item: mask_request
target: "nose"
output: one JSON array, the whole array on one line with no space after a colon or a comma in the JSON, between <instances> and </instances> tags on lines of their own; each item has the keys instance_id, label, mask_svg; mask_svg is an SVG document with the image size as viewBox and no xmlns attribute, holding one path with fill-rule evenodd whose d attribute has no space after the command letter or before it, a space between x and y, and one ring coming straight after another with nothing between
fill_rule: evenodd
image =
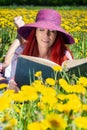
<instances>
[{"instance_id":1,"label":"nose","mask_svg":"<svg viewBox=\"0 0 87 130\"><path fill-rule=\"evenodd\" d=\"M45 30L45 35L50 36L50 30Z\"/></svg>"}]
</instances>

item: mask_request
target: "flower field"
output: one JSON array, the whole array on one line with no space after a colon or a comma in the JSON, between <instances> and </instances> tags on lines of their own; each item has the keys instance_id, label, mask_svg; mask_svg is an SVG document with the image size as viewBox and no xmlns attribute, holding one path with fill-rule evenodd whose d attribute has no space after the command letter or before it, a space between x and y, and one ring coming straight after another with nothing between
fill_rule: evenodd
<instances>
[{"instance_id":1,"label":"flower field","mask_svg":"<svg viewBox=\"0 0 87 130\"><path fill-rule=\"evenodd\" d=\"M65 74L61 67L57 66L53 66L54 75L55 73L54 78L48 78L44 81L43 82L42 72L40 71L36 72L34 76L37 78L37 79L29 85L23 85L18 93L15 93L14 90L4 90L7 88L7 84L0 84L0 88L2 91L2 93L0 97L0 126L2 126L4 130L37 130L87 130L87 77L75 77L75 75L72 75L72 78L69 78L67 74ZM62 74L62 78L57 79L55 74L59 74L60 73Z\"/></svg>"},{"instance_id":2,"label":"flower field","mask_svg":"<svg viewBox=\"0 0 87 130\"><path fill-rule=\"evenodd\" d=\"M15 93L14 90L6 90L7 86L7 84L0 84L0 91L1 89L0 98L0 127L4 130L87 130L87 77L82 77L84 76L77 77L73 74L74 75L68 75L62 68L58 66L54 66L53 69L54 74L54 78L48 78L44 81L43 82L42 72L40 71L35 73L34 76L37 79L29 85L23 85L18 93ZM62 27L67 31L72 34L75 39L75 44L70 46L70 48L75 58L75 59L87 57L87 10L82 9L82 10L72 9L74 10L59 10L59 11L62 16ZM16 36L16 28L14 25L13 20L15 16L22 15L25 22L25 23L29 23L34 22L35 17L37 13L38 9L31 10L23 8L9 9L2 9L1 7L0 12L0 60L2 61L9 47L13 40ZM57 79L56 75L60 73L61 74L61 78Z\"/></svg>"},{"instance_id":3,"label":"flower field","mask_svg":"<svg viewBox=\"0 0 87 130\"><path fill-rule=\"evenodd\" d=\"M86 46L87 40L87 10L85 9L77 9L67 10L62 9L58 10L62 17L62 27L67 31L73 35L75 39L75 44L71 46L70 47L72 51L75 58L75 59L85 57L87 57L87 44ZM0 57L2 61L3 57L6 53L9 47L9 46L12 42L16 35L16 28L13 22L14 17L20 15L22 16L25 23L30 23L34 22L36 14L39 9L37 9L17 8L11 9L13 8L0 8Z\"/></svg>"}]
</instances>

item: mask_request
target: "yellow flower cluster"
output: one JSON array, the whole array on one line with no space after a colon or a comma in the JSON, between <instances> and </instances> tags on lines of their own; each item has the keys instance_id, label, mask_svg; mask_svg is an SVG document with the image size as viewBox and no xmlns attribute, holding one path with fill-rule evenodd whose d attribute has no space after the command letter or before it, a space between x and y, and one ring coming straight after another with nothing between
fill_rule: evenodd
<instances>
[{"instance_id":1,"label":"yellow flower cluster","mask_svg":"<svg viewBox=\"0 0 87 130\"><path fill-rule=\"evenodd\" d=\"M86 47L86 43L87 35L86 36L87 30L87 11L86 9L80 10L81 9L76 10L78 9L68 10L60 10L59 8L58 12L61 14L62 18L62 20L61 18L62 22L61 26L68 32L71 33L74 38L75 38L76 48L79 48L76 46L80 46L78 51L77 51L73 50L71 47L73 54L74 52L75 51L74 57L76 58L81 57L87 57L87 48L84 47ZM7 32L7 28L11 28L10 29L7 33L10 33L7 35L12 36L12 39L9 39L9 41L12 41L15 36L16 30L16 28L13 21L14 17L22 15L20 16L22 16L25 23L33 23L35 21L36 15L39 9L35 9L31 8L33 9L23 8L14 8L16 9L8 8L3 8L5 9L0 9L0 25L1 29L6 29ZM4 42L2 39L2 36L0 33L0 44L2 44L2 40ZM5 48L7 52L7 47L5 44L6 47ZM0 31L4 33L2 30ZM2 61L2 58L1 59Z\"/></svg>"},{"instance_id":2,"label":"yellow flower cluster","mask_svg":"<svg viewBox=\"0 0 87 130\"><path fill-rule=\"evenodd\" d=\"M62 27L66 28L64 29L71 32L81 31L79 32L87 32L87 29L84 27L87 27L87 10L77 10L73 9L75 10L58 10L62 16ZM23 18L25 22L26 23L30 23L34 22L36 15L38 11L38 8L37 10L33 9L35 10L32 9L32 10L25 8L17 8L13 9L5 8L4 9L0 9L0 27L10 26L14 26L13 20L15 16L21 16L19 15L23 16Z\"/></svg>"},{"instance_id":3,"label":"yellow flower cluster","mask_svg":"<svg viewBox=\"0 0 87 130\"><path fill-rule=\"evenodd\" d=\"M73 129L73 128L84 129L82 130L87 129L86 120L87 122L87 101L86 97L87 91L87 78L85 77L79 77L75 83L71 84L66 81L65 79L61 78L62 79L58 79L57 78L58 82L51 78L47 78L45 82L41 81L43 79L38 80L38 79L34 81L31 85L23 85L18 93L15 93L14 90L7 90L2 93L0 97L0 125L5 128L15 130L21 128L21 130L36 130L34 129L43 130L48 130L46 129L55 130L65 130L70 127ZM35 75L40 76L39 73L42 74L42 73L37 71ZM3 83L2 86L4 86ZM14 118L14 119L11 118L15 117Z\"/></svg>"}]
</instances>

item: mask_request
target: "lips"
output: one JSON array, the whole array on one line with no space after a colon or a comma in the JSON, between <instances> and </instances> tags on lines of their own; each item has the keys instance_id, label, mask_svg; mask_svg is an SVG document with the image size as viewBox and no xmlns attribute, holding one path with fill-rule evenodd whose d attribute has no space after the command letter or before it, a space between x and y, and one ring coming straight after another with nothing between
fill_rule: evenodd
<instances>
[{"instance_id":1,"label":"lips","mask_svg":"<svg viewBox=\"0 0 87 130\"><path fill-rule=\"evenodd\" d=\"M45 39L41 40L42 42L49 43L49 40L48 39Z\"/></svg>"},{"instance_id":2,"label":"lips","mask_svg":"<svg viewBox=\"0 0 87 130\"><path fill-rule=\"evenodd\" d=\"M42 42L48 43L50 41L44 41Z\"/></svg>"}]
</instances>

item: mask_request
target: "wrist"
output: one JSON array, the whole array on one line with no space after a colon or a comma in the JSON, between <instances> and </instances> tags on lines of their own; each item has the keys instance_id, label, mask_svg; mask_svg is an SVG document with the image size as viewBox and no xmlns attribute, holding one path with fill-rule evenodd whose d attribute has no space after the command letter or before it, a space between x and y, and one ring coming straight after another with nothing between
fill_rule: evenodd
<instances>
[{"instance_id":1,"label":"wrist","mask_svg":"<svg viewBox=\"0 0 87 130\"><path fill-rule=\"evenodd\" d=\"M4 61L2 64L2 69L4 69L8 66L7 65Z\"/></svg>"},{"instance_id":2,"label":"wrist","mask_svg":"<svg viewBox=\"0 0 87 130\"><path fill-rule=\"evenodd\" d=\"M14 79L15 78L13 78L9 80L9 83L14 82L15 82Z\"/></svg>"}]
</instances>

